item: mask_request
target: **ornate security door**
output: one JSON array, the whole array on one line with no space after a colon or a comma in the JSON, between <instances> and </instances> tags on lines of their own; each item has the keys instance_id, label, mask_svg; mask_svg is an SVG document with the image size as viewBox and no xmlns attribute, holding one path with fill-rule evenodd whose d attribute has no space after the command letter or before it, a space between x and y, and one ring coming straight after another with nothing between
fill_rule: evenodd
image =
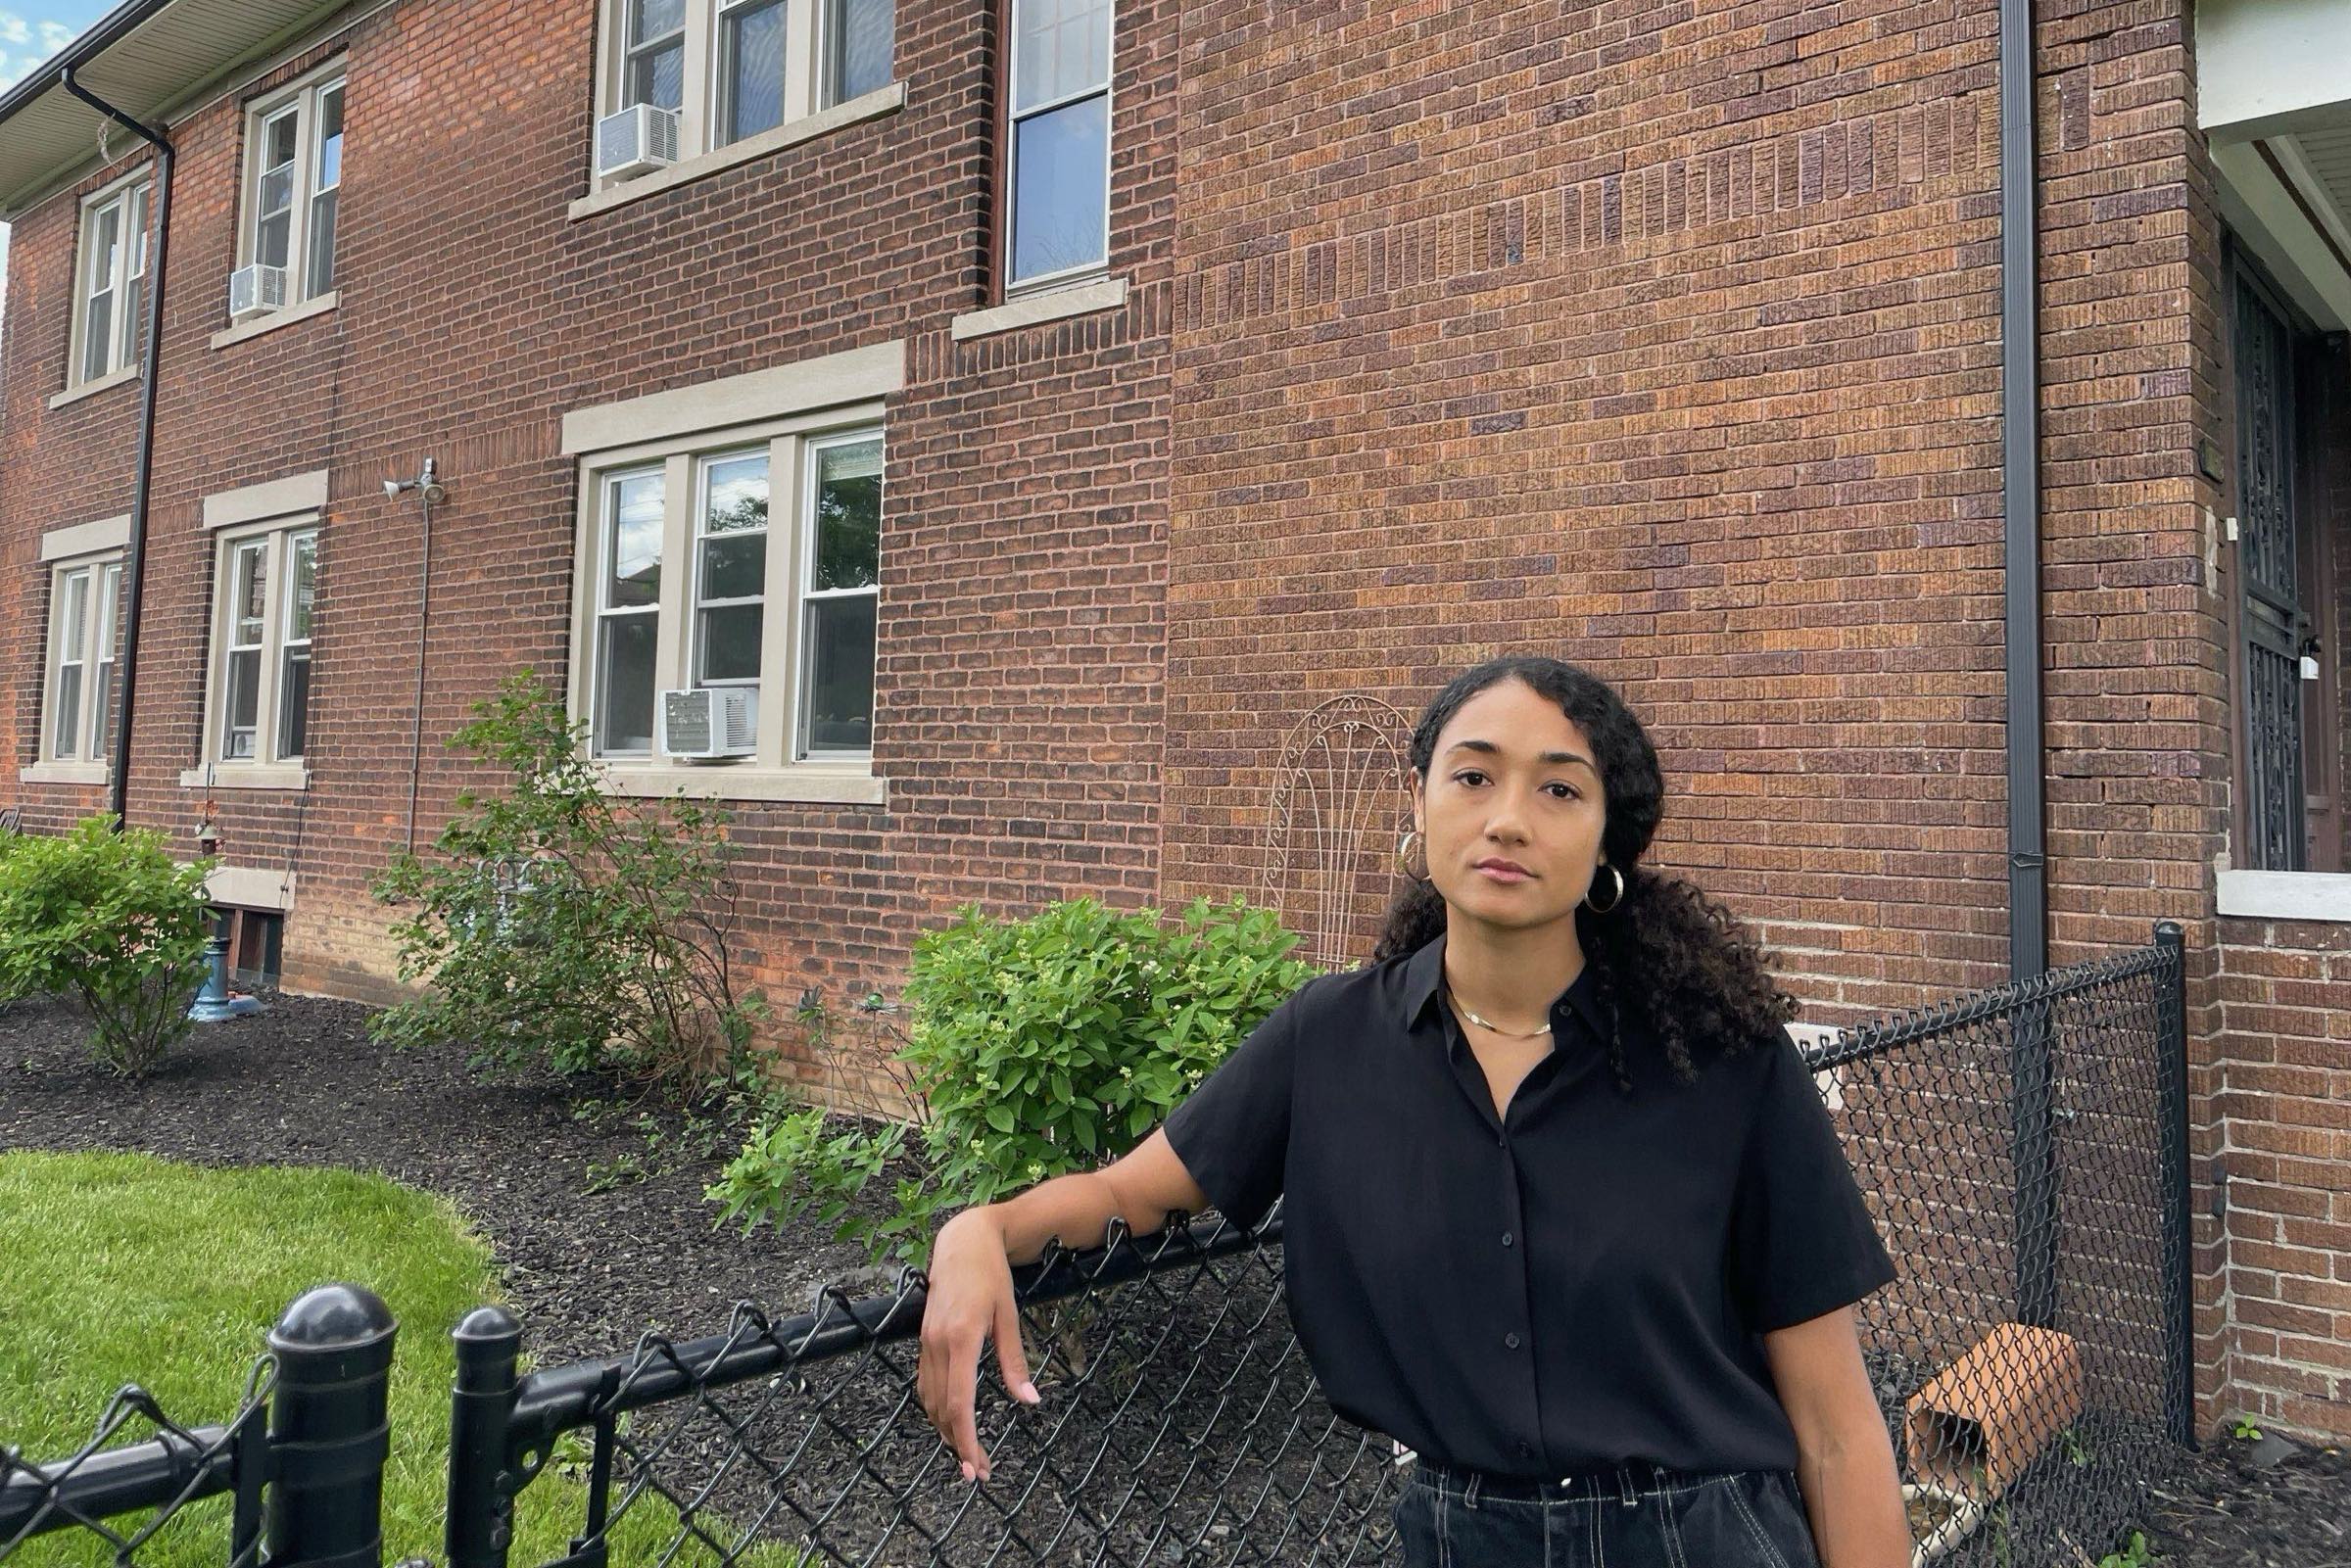
<instances>
[{"instance_id":1,"label":"ornate security door","mask_svg":"<svg viewBox=\"0 0 2351 1568\"><path fill-rule=\"evenodd\" d=\"M2240 610L2244 667L2245 842L2252 870L2305 870L2306 860L2301 657L2312 630L2299 605L2294 448L2293 334L2288 321L2261 284L2241 268L2235 274L2233 338L2236 392Z\"/></svg>"}]
</instances>

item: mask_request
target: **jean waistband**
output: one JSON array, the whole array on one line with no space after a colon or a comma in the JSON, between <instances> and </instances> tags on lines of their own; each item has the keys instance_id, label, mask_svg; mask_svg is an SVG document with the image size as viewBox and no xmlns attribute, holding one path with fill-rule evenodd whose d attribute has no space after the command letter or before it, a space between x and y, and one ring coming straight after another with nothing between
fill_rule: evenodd
<instances>
[{"instance_id":1,"label":"jean waistband","mask_svg":"<svg viewBox=\"0 0 2351 1568\"><path fill-rule=\"evenodd\" d=\"M1480 1499L1540 1502L1615 1498L1629 1506L1645 1496L1696 1488L1719 1479L1718 1473L1682 1471L1643 1461L1584 1466L1554 1476L1508 1476L1451 1465L1422 1456L1415 1460L1415 1477L1472 1503Z\"/></svg>"}]
</instances>

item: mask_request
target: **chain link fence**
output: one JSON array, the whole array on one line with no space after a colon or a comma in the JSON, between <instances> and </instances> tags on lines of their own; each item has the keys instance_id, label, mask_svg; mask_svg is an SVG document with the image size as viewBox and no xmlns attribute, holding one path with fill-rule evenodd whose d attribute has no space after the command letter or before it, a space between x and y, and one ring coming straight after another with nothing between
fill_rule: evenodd
<instances>
[{"instance_id":1,"label":"chain link fence","mask_svg":"<svg viewBox=\"0 0 2351 1568\"><path fill-rule=\"evenodd\" d=\"M268 1335L268 1349L252 1366L234 1413L222 1424L189 1427L172 1420L146 1390L125 1386L108 1404L89 1443L64 1460L28 1463L16 1449L0 1446L0 1561L54 1562L220 1562L231 1568L353 1568L381 1561L380 1507L383 1469L390 1453L387 1397L397 1324L382 1301L364 1289L331 1284L308 1293L290 1305ZM230 1498L226 1514L207 1501L225 1495Z\"/></svg>"},{"instance_id":2,"label":"chain link fence","mask_svg":"<svg viewBox=\"0 0 2351 1568\"><path fill-rule=\"evenodd\" d=\"M536 1568L993 1565L1346 1565L1394 1561L1390 1507L1411 1463L1388 1439L1338 1419L1321 1398L1283 1309L1279 1207L1253 1235L1210 1215L1079 1252L1058 1247L1013 1273L1040 1406L1010 1402L984 1358L977 1419L994 1473L972 1488L922 1413L914 1382L924 1282L908 1269L888 1296L858 1300L827 1287L808 1312L781 1319L742 1304L721 1333L690 1342L647 1337L628 1354L522 1373L523 1328L503 1308L479 1308L457 1327L446 1544L451 1568L510 1568L515 1497L553 1464L584 1479L588 1500L567 1553ZM2193 1438L2186 1253L2186 1105L2180 930L2166 924L2150 947L1882 1022L1805 1049L1900 1275L1859 1308L1865 1357L1901 1467L1921 1562L2038 1568L2095 1563L2142 1509L2145 1488ZM361 1290L329 1286L290 1307L235 1415L219 1427L178 1428L134 1389L120 1396L88 1447L56 1464L0 1453L0 1562L35 1537L77 1531L124 1564L199 1498L234 1494L221 1558L236 1568L379 1564L378 1498L389 1442L383 1407L394 1328L381 1303ZM140 1421L156 1435L118 1444Z\"/></svg>"}]
</instances>

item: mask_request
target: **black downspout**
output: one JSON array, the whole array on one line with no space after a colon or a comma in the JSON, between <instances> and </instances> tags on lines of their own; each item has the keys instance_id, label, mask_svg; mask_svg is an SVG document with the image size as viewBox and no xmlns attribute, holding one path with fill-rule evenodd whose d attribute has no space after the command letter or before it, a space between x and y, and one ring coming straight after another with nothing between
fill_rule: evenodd
<instances>
[{"instance_id":1,"label":"black downspout","mask_svg":"<svg viewBox=\"0 0 2351 1568\"><path fill-rule=\"evenodd\" d=\"M2047 970L2043 723L2039 527L2036 137L2032 0L2001 0L1999 12L2003 493L2010 981L2027 983ZM2014 1012L2012 1040L2017 1318L2028 1325L2050 1326L2057 1312L2058 1204L2053 1063L2049 1004L2036 998Z\"/></svg>"},{"instance_id":2,"label":"black downspout","mask_svg":"<svg viewBox=\"0 0 2351 1568\"><path fill-rule=\"evenodd\" d=\"M118 663L117 715L110 770L108 807L111 822L118 832L125 823L127 775L143 595L143 562L148 526L169 216L173 184L173 148L166 137L95 97L75 80L72 67L60 72L60 83L69 93L133 132L158 149L157 194L153 206L154 238L148 257L149 282L140 422L131 518L124 569L128 594L122 616L122 648Z\"/></svg>"}]
</instances>

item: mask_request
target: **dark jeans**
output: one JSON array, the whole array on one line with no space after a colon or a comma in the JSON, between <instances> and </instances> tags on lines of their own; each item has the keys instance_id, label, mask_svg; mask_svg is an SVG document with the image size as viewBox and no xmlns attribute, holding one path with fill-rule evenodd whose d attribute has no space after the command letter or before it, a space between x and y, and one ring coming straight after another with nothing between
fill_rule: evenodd
<instances>
[{"instance_id":1,"label":"dark jeans","mask_svg":"<svg viewBox=\"0 0 2351 1568\"><path fill-rule=\"evenodd\" d=\"M1820 1568L1808 1521L1793 1472L1761 1470L1708 1474L1657 1470L1645 1464L1561 1482L1503 1485L1417 1461L1393 1509L1406 1568Z\"/></svg>"}]
</instances>

